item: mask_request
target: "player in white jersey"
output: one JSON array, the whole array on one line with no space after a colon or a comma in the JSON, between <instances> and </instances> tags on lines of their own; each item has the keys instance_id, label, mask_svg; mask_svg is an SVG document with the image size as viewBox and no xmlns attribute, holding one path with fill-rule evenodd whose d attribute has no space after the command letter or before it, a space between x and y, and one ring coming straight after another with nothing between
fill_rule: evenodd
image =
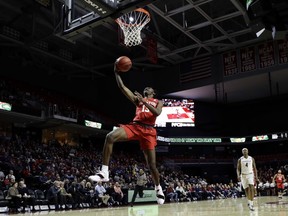
<instances>
[{"instance_id":1,"label":"player in white jersey","mask_svg":"<svg viewBox=\"0 0 288 216\"><path fill-rule=\"evenodd\" d=\"M242 152L243 156L239 158L237 165L237 173L238 181L241 181L241 183L245 191L245 194L248 200L248 206L251 211L254 211L253 201L255 193L254 186L255 180L258 180L258 178L256 166L254 158L248 155L248 149L243 147Z\"/></svg>"}]
</instances>

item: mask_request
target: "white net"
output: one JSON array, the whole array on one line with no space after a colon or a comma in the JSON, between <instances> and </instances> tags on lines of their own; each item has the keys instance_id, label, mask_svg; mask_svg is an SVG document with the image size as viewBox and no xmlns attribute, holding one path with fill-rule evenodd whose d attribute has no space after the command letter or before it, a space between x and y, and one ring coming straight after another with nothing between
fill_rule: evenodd
<instances>
[{"instance_id":1,"label":"white net","mask_svg":"<svg viewBox=\"0 0 288 216\"><path fill-rule=\"evenodd\" d=\"M141 32L141 31L146 24L150 21L150 17L149 13L145 10L141 8L139 8L135 10L125 14L115 20L118 23L122 30L124 35L124 44L127 46L134 46L138 45L142 43Z\"/></svg>"}]
</instances>

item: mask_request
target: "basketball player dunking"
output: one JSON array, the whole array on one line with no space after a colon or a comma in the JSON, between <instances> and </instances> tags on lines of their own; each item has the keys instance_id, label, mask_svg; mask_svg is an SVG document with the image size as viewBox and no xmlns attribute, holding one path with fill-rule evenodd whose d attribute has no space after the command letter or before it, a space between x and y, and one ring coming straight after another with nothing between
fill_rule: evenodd
<instances>
[{"instance_id":1,"label":"basketball player dunking","mask_svg":"<svg viewBox=\"0 0 288 216\"><path fill-rule=\"evenodd\" d=\"M134 93L129 89L125 86L120 76L120 72L118 72L114 64L114 69L116 80L118 86L122 92L136 107L136 114L132 122L128 124L121 124L120 127L114 130L107 134L104 145L103 150L103 154L101 171L95 175L90 176L89 179L92 181L109 181L109 171L108 167L113 148L113 144L116 142L120 142L134 140L138 140L145 157L147 165L151 173L155 186L157 200L158 204L163 204L165 200L164 194L160 185L160 179L158 170L156 166L156 159L155 146L158 144L156 139L157 135L156 129L154 127L157 116L162 112L163 102L159 100L154 98L155 93L153 88L147 86L144 90L144 97L139 93L135 91Z\"/></svg>"}]
</instances>

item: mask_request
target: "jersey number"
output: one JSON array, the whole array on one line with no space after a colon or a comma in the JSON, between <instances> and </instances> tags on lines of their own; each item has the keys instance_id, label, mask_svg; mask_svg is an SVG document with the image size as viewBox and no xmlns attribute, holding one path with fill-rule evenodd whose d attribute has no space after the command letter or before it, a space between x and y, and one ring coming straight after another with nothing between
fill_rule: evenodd
<instances>
[{"instance_id":1,"label":"jersey number","mask_svg":"<svg viewBox=\"0 0 288 216\"><path fill-rule=\"evenodd\" d=\"M248 167L248 163L246 163L245 166Z\"/></svg>"},{"instance_id":2,"label":"jersey number","mask_svg":"<svg viewBox=\"0 0 288 216\"><path fill-rule=\"evenodd\" d=\"M142 107L142 112L149 112L150 111L144 104Z\"/></svg>"}]
</instances>

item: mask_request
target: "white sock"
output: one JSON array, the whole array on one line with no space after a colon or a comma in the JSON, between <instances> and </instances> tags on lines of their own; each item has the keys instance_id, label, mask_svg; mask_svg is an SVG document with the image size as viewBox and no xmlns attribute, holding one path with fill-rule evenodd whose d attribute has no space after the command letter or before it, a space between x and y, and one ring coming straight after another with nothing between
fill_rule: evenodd
<instances>
[{"instance_id":1,"label":"white sock","mask_svg":"<svg viewBox=\"0 0 288 216\"><path fill-rule=\"evenodd\" d=\"M158 190L163 188L159 185L157 185L156 187L155 185L155 190Z\"/></svg>"},{"instance_id":2,"label":"white sock","mask_svg":"<svg viewBox=\"0 0 288 216\"><path fill-rule=\"evenodd\" d=\"M110 168L106 165L102 165L101 170L101 171L108 172L108 168Z\"/></svg>"}]
</instances>

